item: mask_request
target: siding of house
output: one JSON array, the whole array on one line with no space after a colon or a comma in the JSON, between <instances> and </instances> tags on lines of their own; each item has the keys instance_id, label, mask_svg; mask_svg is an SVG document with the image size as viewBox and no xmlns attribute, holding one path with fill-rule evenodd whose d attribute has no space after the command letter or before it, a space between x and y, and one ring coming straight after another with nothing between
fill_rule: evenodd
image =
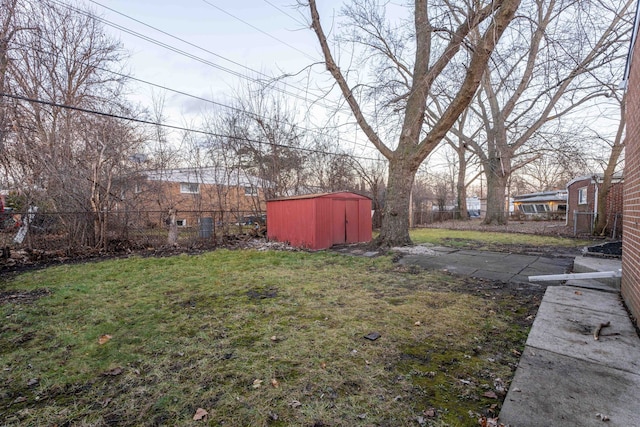
<instances>
[{"instance_id":1,"label":"siding of house","mask_svg":"<svg viewBox=\"0 0 640 427\"><path fill-rule=\"evenodd\" d=\"M640 42L636 34L636 40L630 70L626 103L626 111L625 172L623 227L623 251L622 266L623 272L621 286L622 295L627 305L637 321L640 317Z\"/></svg>"}]
</instances>

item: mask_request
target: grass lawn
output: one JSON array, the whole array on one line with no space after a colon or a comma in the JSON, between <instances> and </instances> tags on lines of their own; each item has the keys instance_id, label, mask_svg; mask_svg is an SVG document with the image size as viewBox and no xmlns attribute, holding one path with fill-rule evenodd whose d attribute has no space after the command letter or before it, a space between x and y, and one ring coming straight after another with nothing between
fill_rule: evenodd
<instances>
[{"instance_id":1,"label":"grass lawn","mask_svg":"<svg viewBox=\"0 0 640 427\"><path fill-rule=\"evenodd\" d=\"M574 248L587 246L593 244L593 241L559 237L528 234L461 230L457 230L434 228L415 228L410 231L411 240L416 244L427 243L463 248L485 249L489 250L501 248L505 246L523 246L541 248L547 247L550 248Z\"/></svg>"},{"instance_id":2,"label":"grass lawn","mask_svg":"<svg viewBox=\"0 0 640 427\"><path fill-rule=\"evenodd\" d=\"M19 275L0 285L0 425L209 425L248 426L476 426L479 415L496 416L538 306L540 294L512 294L495 284L406 269L392 263L391 257L359 258L324 252L312 253L244 250L219 250L201 255L160 258L132 258L54 267ZM193 421L199 407L209 412L205 420ZM363 337L372 331L382 335L374 342Z\"/></svg>"}]
</instances>

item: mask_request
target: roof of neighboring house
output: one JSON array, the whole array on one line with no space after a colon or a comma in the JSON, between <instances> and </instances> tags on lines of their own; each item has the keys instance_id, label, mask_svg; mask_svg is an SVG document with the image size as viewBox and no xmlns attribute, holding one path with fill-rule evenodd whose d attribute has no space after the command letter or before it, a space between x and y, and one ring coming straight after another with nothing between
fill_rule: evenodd
<instances>
[{"instance_id":1,"label":"roof of neighboring house","mask_svg":"<svg viewBox=\"0 0 640 427\"><path fill-rule=\"evenodd\" d=\"M169 169L157 171L147 171L143 173L149 180L154 181L200 184L235 186L268 187L270 183L257 177L248 174L240 168L228 169L221 167L203 167L201 168L189 168Z\"/></svg>"},{"instance_id":2,"label":"roof of neighboring house","mask_svg":"<svg viewBox=\"0 0 640 427\"><path fill-rule=\"evenodd\" d=\"M567 201L567 190L556 190L552 191L547 191L513 196L514 204L519 203L549 202L554 201L563 202Z\"/></svg>"},{"instance_id":3,"label":"roof of neighboring house","mask_svg":"<svg viewBox=\"0 0 640 427\"><path fill-rule=\"evenodd\" d=\"M573 184L580 181L591 179L591 183L599 183L603 180L604 174L600 173L585 175L577 177L568 182L566 186L568 187ZM612 183L623 181L623 173L615 173L612 177Z\"/></svg>"}]
</instances>

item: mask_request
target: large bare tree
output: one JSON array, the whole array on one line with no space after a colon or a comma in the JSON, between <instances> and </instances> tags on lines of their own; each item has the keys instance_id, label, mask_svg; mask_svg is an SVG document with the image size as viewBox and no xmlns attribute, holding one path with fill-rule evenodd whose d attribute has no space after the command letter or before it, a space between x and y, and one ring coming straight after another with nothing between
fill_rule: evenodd
<instances>
[{"instance_id":1,"label":"large bare tree","mask_svg":"<svg viewBox=\"0 0 640 427\"><path fill-rule=\"evenodd\" d=\"M609 72L610 67L623 67L620 63L625 57L630 27L631 11L634 0L524 0L520 13L507 31L486 69L481 82L481 87L471 107L482 128L482 137L467 136L466 140L481 160L487 181L487 209L485 223L503 224L507 222L506 207L507 186L513 172L539 158L547 147L537 142L545 140L539 134L554 125L554 121L567 116L610 92L595 75Z\"/></svg>"},{"instance_id":2,"label":"large bare tree","mask_svg":"<svg viewBox=\"0 0 640 427\"><path fill-rule=\"evenodd\" d=\"M358 124L373 145L389 162L387 189L381 230L377 243L384 246L410 244L409 229L409 213L410 195L416 172L427 156L441 141L475 94L492 53L519 6L520 0L469 1L465 2L442 0L415 0L411 12L411 18L394 24L385 18L385 9L390 3L381 4L374 0L353 2L343 10L350 32L344 36L363 54L358 69L342 69L331 48L321 21L315 0L309 0L306 4L310 12L311 25L318 38L327 69L332 75ZM425 126L425 112L430 101L444 85L453 88L454 95L437 121L429 126ZM396 133L381 125L374 128L375 123L398 124ZM445 69L457 69L457 79L451 81ZM475 30L481 35L473 41L471 37ZM368 98L376 102L366 103L368 94L375 96ZM372 78L365 79L367 71Z\"/></svg>"},{"instance_id":3,"label":"large bare tree","mask_svg":"<svg viewBox=\"0 0 640 427\"><path fill-rule=\"evenodd\" d=\"M12 17L13 36L7 43L6 69L4 73L6 98L13 99L9 113L11 137L6 138L3 152L5 169L10 172L15 186L19 183L30 202L57 212L86 212L85 220L67 224L68 233L77 235L79 244L104 245L106 225L103 213L113 201L112 183L127 158L131 155L140 139L126 122L116 120L113 116L134 114L122 101L123 77L107 70L121 71L123 53L119 44L106 34L100 24L90 12L46 0L18 2L21 6ZM61 217L60 221L71 221L70 217Z\"/></svg>"}]
</instances>

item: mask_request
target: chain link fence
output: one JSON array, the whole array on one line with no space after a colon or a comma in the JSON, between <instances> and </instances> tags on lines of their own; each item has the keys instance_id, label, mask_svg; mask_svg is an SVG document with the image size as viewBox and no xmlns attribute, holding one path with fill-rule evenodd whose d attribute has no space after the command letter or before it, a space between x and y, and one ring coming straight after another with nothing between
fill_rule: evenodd
<instances>
[{"instance_id":1,"label":"chain link fence","mask_svg":"<svg viewBox=\"0 0 640 427\"><path fill-rule=\"evenodd\" d=\"M264 235L266 228L266 216L265 212L212 210L210 211L120 211L95 213L87 212L38 212L26 214L15 214L3 220L0 229L0 243L2 247L17 250L42 251L53 251L70 254L80 251L124 251L138 249L155 249L171 245L189 248L196 247L214 247L231 239L255 237Z\"/></svg>"}]
</instances>

